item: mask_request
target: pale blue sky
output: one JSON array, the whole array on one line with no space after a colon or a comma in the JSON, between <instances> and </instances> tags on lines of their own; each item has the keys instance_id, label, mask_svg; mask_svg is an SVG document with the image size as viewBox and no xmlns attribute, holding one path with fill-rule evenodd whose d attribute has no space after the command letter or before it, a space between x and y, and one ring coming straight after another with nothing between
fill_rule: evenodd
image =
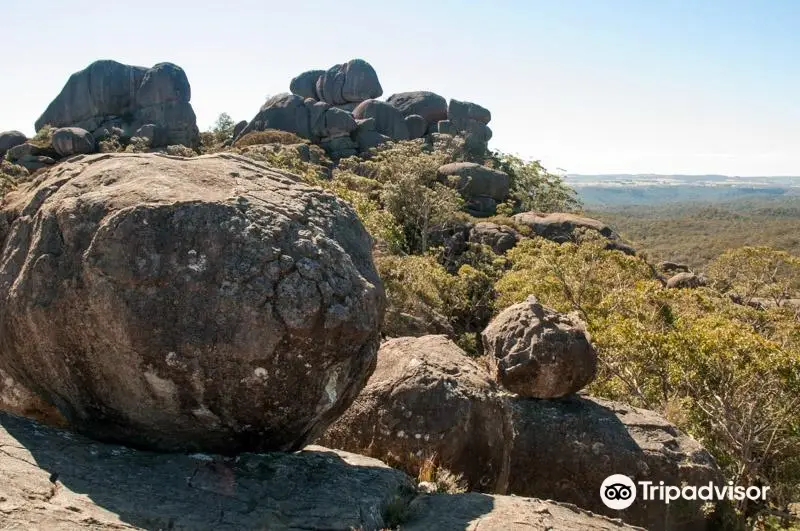
<instances>
[{"instance_id":1,"label":"pale blue sky","mask_svg":"<svg viewBox=\"0 0 800 531\"><path fill-rule=\"evenodd\" d=\"M550 168L563 168L573 173L639 172L747 175L800 174L800 1L664 0L438 1L347 2L230 0L219 2L188 1L40 0L33 4L0 0L0 48L3 58L0 88L0 128L32 132L34 122L72 73L103 57L147 67L168 60L187 70L200 129L206 129L223 110L237 120L252 118L267 95L287 91L290 78L306 69L327 67L354 57L364 58L376 68L386 96L404 90L431 90L448 97L478 102L492 110L493 147L542 160Z\"/></svg>"}]
</instances>

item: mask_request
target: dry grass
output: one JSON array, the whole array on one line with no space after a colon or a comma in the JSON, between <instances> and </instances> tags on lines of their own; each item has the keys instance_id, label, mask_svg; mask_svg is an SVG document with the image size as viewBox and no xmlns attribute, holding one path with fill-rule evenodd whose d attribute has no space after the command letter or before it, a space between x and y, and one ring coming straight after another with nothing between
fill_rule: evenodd
<instances>
[{"instance_id":1,"label":"dry grass","mask_svg":"<svg viewBox=\"0 0 800 531\"><path fill-rule=\"evenodd\" d=\"M302 138L294 134L289 132L271 129L261 131L255 131L248 133L239 139L234 143L234 147L241 147L253 145L268 144L283 144L285 145L303 143L308 143L308 140Z\"/></svg>"}]
</instances>

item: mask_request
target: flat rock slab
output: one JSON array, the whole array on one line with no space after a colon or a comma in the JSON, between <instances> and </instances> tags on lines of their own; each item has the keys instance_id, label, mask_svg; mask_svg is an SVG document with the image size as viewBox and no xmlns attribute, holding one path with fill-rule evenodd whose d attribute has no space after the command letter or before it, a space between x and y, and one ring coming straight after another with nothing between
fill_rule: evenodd
<instances>
[{"instance_id":1,"label":"flat rock slab","mask_svg":"<svg viewBox=\"0 0 800 531\"><path fill-rule=\"evenodd\" d=\"M509 496L494 496L476 493L468 493L457 495L439 494L417 498L410 506L412 516L407 524L400 527L405 531L447 530L482 531L528 531L532 530L565 531L577 531L624 530L639 529L627 525L618 520L609 519L578 508L573 505L535 499Z\"/></svg>"},{"instance_id":2,"label":"flat rock slab","mask_svg":"<svg viewBox=\"0 0 800 531\"><path fill-rule=\"evenodd\" d=\"M315 446L298 453L246 454L231 458L202 454L158 454L95 442L81 436L43 426L24 418L0 412L0 528L11 530L138 529L219 530L266 529L271 531L294 529L379 529L385 526L383 516L387 506L413 487L408 477L377 460Z\"/></svg>"}]
</instances>

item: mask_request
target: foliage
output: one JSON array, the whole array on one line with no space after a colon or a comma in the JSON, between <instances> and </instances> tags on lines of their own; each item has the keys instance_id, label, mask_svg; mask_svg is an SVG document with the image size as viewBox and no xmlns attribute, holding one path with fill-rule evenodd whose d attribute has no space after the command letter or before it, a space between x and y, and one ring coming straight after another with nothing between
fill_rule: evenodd
<instances>
[{"instance_id":1,"label":"foliage","mask_svg":"<svg viewBox=\"0 0 800 531\"><path fill-rule=\"evenodd\" d=\"M712 288L688 290L667 289L652 278L651 267L642 259L603 249L600 241L558 244L538 239L525 240L508 253L512 268L496 283L498 310L534 294L546 305L561 311L577 311L586 321L599 357L599 376L589 388L590 393L658 411L698 439L713 453L729 479L741 485L771 485L772 500L779 504L798 499L800 486L800 321L789 307L760 310L734 303L729 297ZM763 287L763 267L722 270L756 276ZM752 516L763 508L742 503L738 507L743 515ZM729 253L732 257L751 256L750 250ZM760 250L772 258L776 252ZM722 257L722 263L739 263ZM747 281L734 275L738 283Z\"/></svg>"},{"instance_id":2,"label":"foliage","mask_svg":"<svg viewBox=\"0 0 800 531\"><path fill-rule=\"evenodd\" d=\"M509 174L510 178L512 200L516 211L535 211L544 213L553 212L567 212L580 210L581 204L574 190L565 184L561 176L548 172L539 161L526 161L515 155L507 154L497 151L490 156L490 163L497 168ZM509 208L505 206L500 210L507 215Z\"/></svg>"},{"instance_id":3,"label":"foliage","mask_svg":"<svg viewBox=\"0 0 800 531\"><path fill-rule=\"evenodd\" d=\"M34 137L27 141L32 144L40 148L47 148L52 147L52 136L56 129L50 125L46 124L39 129Z\"/></svg>"},{"instance_id":4,"label":"foliage","mask_svg":"<svg viewBox=\"0 0 800 531\"><path fill-rule=\"evenodd\" d=\"M447 159L447 154L422 148L422 144L413 141L396 143L375 150L373 157L367 160L346 159L334 173L334 180L342 182L358 182L357 177L372 179L376 184L380 204L403 230L403 251L410 253L426 253L430 247L432 234L455 225L464 217L459 214L464 202L455 190L447 187L437 181L437 170Z\"/></svg>"},{"instance_id":5,"label":"foliage","mask_svg":"<svg viewBox=\"0 0 800 531\"><path fill-rule=\"evenodd\" d=\"M694 269L701 269L726 250L746 246L768 246L784 250L800 256L800 202L797 195L790 197L760 198L711 204L705 203L669 203L656 205L636 206L593 207L587 210L587 215L602 220L614 227L639 250L645 252L653 262L669 260L687 264Z\"/></svg>"},{"instance_id":6,"label":"foliage","mask_svg":"<svg viewBox=\"0 0 800 531\"><path fill-rule=\"evenodd\" d=\"M182 145L171 145L166 147L165 151L168 155L172 156L176 156L189 158L197 156L198 153L192 149L186 146Z\"/></svg>"},{"instance_id":7,"label":"foliage","mask_svg":"<svg viewBox=\"0 0 800 531\"><path fill-rule=\"evenodd\" d=\"M272 129L267 129L263 131L252 131L239 138L234 144L234 147L241 147L264 144L291 144L308 143L308 140L302 138L290 132Z\"/></svg>"},{"instance_id":8,"label":"foliage","mask_svg":"<svg viewBox=\"0 0 800 531\"><path fill-rule=\"evenodd\" d=\"M23 167L12 163L4 159L0 159L0 200L20 182L27 178L29 176L29 172Z\"/></svg>"},{"instance_id":9,"label":"foliage","mask_svg":"<svg viewBox=\"0 0 800 531\"><path fill-rule=\"evenodd\" d=\"M232 139L235 126L236 125L232 118L228 114L223 112L219 115L211 129L211 130L217 143L221 143Z\"/></svg>"},{"instance_id":10,"label":"foliage","mask_svg":"<svg viewBox=\"0 0 800 531\"><path fill-rule=\"evenodd\" d=\"M718 290L724 293L729 293L745 304L749 304L757 298L765 299L779 307L788 299L800 294L800 258L783 251L766 247L743 247L741 248L728 250L711 263L708 268L708 275Z\"/></svg>"},{"instance_id":11,"label":"foliage","mask_svg":"<svg viewBox=\"0 0 800 531\"><path fill-rule=\"evenodd\" d=\"M434 484L437 492L442 493L455 494L467 492L466 483L461 474L455 474L449 470L437 464L437 455L432 455L423 460L419 468L419 472L417 478L417 482L426 482Z\"/></svg>"},{"instance_id":12,"label":"foliage","mask_svg":"<svg viewBox=\"0 0 800 531\"><path fill-rule=\"evenodd\" d=\"M122 144L118 135L112 135L105 139L98 142L98 149L100 153L115 153L124 152L126 148Z\"/></svg>"},{"instance_id":13,"label":"foliage","mask_svg":"<svg viewBox=\"0 0 800 531\"><path fill-rule=\"evenodd\" d=\"M150 139L142 137L132 137L130 142L125 148L125 152L130 153L144 153L150 151L151 146Z\"/></svg>"}]
</instances>

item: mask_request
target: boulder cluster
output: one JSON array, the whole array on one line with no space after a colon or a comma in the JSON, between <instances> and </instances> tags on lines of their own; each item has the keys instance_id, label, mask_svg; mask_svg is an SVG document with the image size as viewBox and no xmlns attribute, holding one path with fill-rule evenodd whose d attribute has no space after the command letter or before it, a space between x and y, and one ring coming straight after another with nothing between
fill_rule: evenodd
<instances>
[{"instance_id":1,"label":"boulder cluster","mask_svg":"<svg viewBox=\"0 0 800 531\"><path fill-rule=\"evenodd\" d=\"M235 139L254 131L276 129L291 132L322 146L332 158L337 159L363 153L385 142L415 139L434 134L460 135L464 137L466 148L482 152L491 138L491 131L487 125L491 118L491 112L477 104L450 99L449 105L444 97L429 91L414 91L394 94L385 101L377 100L384 93L376 72L370 64L361 59L354 59L342 64L337 64L327 70L311 70L302 73L290 81L290 93L279 94L269 99L247 125L238 129Z\"/></svg>"},{"instance_id":2,"label":"boulder cluster","mask_svg":"<svg viewBox=\"0 0 800 531\"><path fill-rule=\"evenodd\" d=\"M149 148L161 148L173 145L196 147L199 143L199 133L194 112L190 103L191 89L185 71L173 63L161 63L149 68L127 65L110 60L100 60L71 75L61 91L35 123L35 131L48 131L49 139L29 139L18 131L0 132L0 156L33 172L53 165L60 159L82 154L90 154L98 151L100 141L113 140L125 145L138 139L146 143Z\"/></svg>"}]
</instances>

